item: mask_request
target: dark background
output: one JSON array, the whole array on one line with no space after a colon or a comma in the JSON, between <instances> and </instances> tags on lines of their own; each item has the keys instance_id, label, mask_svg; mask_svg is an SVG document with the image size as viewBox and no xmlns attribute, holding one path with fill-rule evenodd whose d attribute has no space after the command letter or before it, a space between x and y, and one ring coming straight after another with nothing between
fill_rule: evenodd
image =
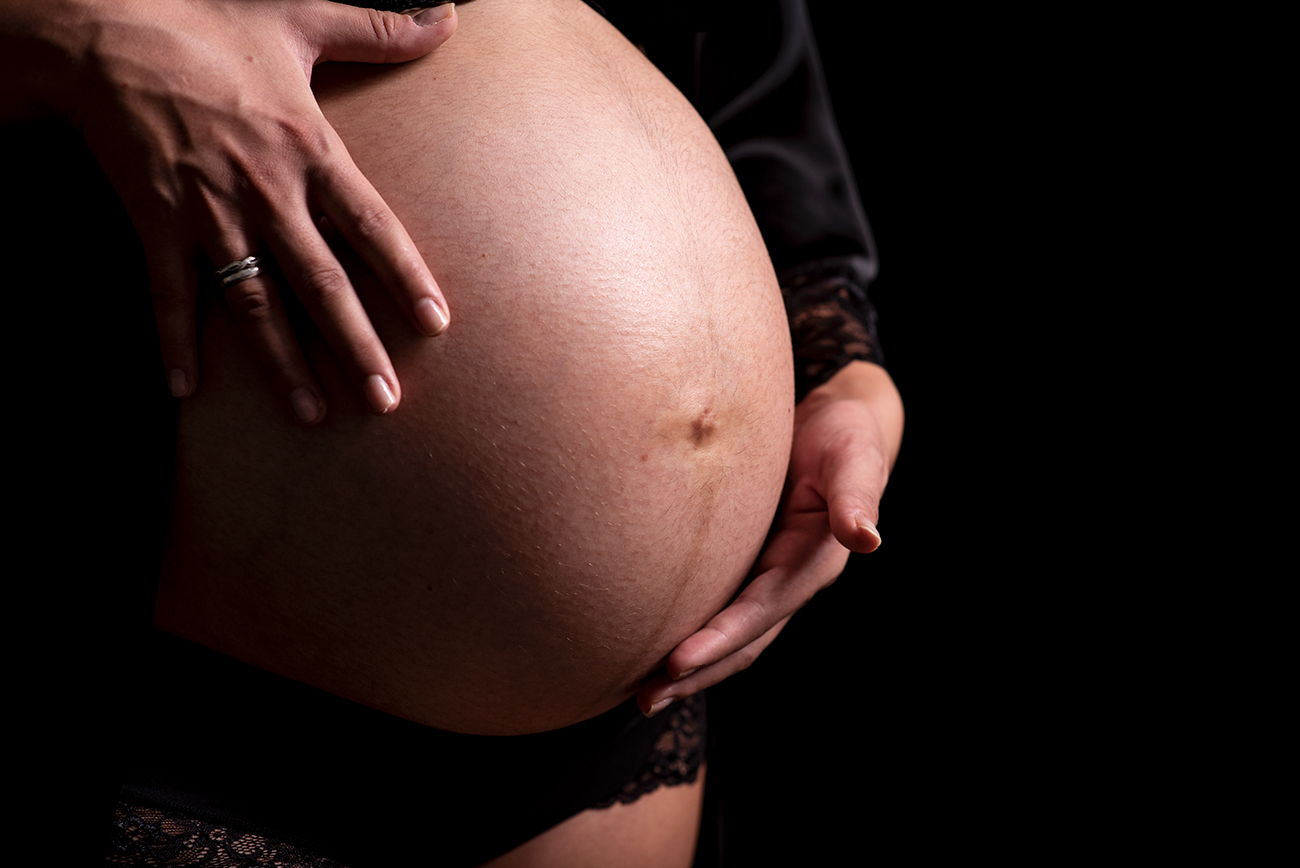
<instances>
[{"instance_id":1,"label":"dark background","mask_svg":"<svg viewBox=\"0 0 1300 868\"><path fill-rule=\"evenodd\" d=\"M1038 526L1051 508L1034 500L1035 485L1015 464L1034 461L1056 420L1051 413L1026 410L1053 386L1035 349L1052 335L1041 311L1063 286L1044 240L1056 209L1041 209L1035 182L1055 79L990 16L812 0L808 3L836 113L878 247L881 267L872 291L888 367L903 396L907 417L902 450L881 508L882 547L870 555L853 555L844 576L801 611L752 668L714 692L711 709L720 740L715 781L722 798L727 865L848 864L1027 853L1060 821L1061 798L1078 750L1060 743L1064 710L1050 699L1060 674L1048 659L1055 598L1042 607L1036 597L1055 580L1034 562L1043 549Z\"/></svg>"}]
</instances>

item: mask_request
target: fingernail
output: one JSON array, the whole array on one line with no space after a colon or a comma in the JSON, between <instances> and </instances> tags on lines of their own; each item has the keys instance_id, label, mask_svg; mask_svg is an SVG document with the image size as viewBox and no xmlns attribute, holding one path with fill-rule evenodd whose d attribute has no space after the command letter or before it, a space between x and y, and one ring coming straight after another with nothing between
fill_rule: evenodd
<instances>
[{"instance_id":1,"label":"fingernail","mask_svg":"<svg viewBox=\"0 0 1300 868\"><path fill-rule=\"evenodd\" d=\"M405 10L400 13L412 17L416 24L423 26L431 26L445 20L450 17L454 9L454 3L447 3L429 7L415 7Z\"/></svg>"},{"instance_id":2,"label":"fingernail","mask_svg":"<svg viewBox=\"0 0 1300 868\"><path fill-rule=\"evenodd\" d=\"M449 321L447 314L431 299L425 298L417 302L414 308L415 315L422 329L431 336L439 335L447 328Z\"/></svg>"},{"instance_id":3,"label":"fingernail","mask_svg":"<svg viewBox=\"0 0 1300 868\"><path fill-rule=\"evenodd\" d=\"M882 541L880 534L874 524L864 515L860 514L855 517L856 526L861 530L864 530L874 538L875 542L875 547L879 547Z\"/></svg>"},{"instance_id":4,"label":"fingernail","mask_svg":"<svg viewBox=\"0 0 1300 868\"><path fill-rule=\"evenodd\" d=\"M188 391L188 381L185 372L179 369L173 369L168 374L169 389L173 397L183 397Z\"/></svg>"},{"instance_id":5,"label":"fingernail","mask_svg":"<svg viewBox=\"0 0 1300 868\"><path fill-rule=\"evenodd\" d=\"M673 702L675 701L675 697L670 697L660 700L653 704L645 715L647 718L655 716L657 714Z\"/></svg>"},{"instance_id":6,"label":"fingernail","mask_svg":"<svg viewBox=\"0 0 1300 868\"><path fill-rule=\"evenodd\" d=\"M698 670L701 667L695 667L684 671L679 674L674 680L680 680L684 679Z\"/></svg>"},{"instance_id":7,"label":"fingernail","mask_svg":"<svg viewBox=\"0 0 1300 868\"><path fill-rule=\"evenodd\" d=\"M393 392L384 378L379 375L371 375L366 379L365 384L368 399L375 410L380 413L387 413L396 405L397 401Z\"/></svg>"},{"instance_id":8,"label":"fingernail","mask_svg":"<svg viewBox=\"0 0 1300 868\"><path fill-rule=\"evenodd\" d=\"M298 388L291 393L290 398L293 411L300 423L311 424L318 420L322 413L321 403L311 392L304 388Z\"/></svg>"}]
</instances>

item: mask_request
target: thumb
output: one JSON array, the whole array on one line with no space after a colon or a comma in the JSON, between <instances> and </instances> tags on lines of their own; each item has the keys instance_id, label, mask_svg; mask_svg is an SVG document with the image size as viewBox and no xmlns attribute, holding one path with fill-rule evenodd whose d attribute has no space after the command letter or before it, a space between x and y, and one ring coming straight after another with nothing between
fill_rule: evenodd
<instances>
[{"instance_id":1,"label":"thumb","mask_svg":"<svg viewBox=\"0 0 1300 868\"><path fill-rule=\"evenodd\" d=\"M834 455L827 456L824 465L826 498L832 532L841 544L853 551L863 553L874 551L881 543L881 537L876 527L879 511L879 503L887 476L882 455L871 444L856 438Z\"/></svg>"},{"instance_id":2,"label":"thumb","mask_svg":"<svg viewBox=\"0 0 1300 868\"><path fill-rule=\"evenodd\" d=\"M354 7L335 2L313 4L311 16L303 16L304 34L309 46L316 51L315 62L342 61L373 63L400 63L424 56L446 41L455 31L457 24L454 2L413 9L407 13L389 12Z\"/></svg>"}]
</instances>

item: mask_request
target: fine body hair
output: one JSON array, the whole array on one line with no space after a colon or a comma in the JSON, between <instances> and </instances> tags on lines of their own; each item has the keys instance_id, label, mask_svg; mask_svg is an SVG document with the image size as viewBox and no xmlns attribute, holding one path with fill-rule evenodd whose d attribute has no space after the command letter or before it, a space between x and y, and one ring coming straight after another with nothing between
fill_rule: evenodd
<instances>
[{"instance_id":1,"label":"fine body hair","mask_svg":"<svg viewBox=\"0 0 1300 868\"><path fill-rule=\"evenodd\" d=\"M758 554L777 506L789 452L794 399L789 338L775 275L750 211L720 148L689 104L632 45L579 0L481 0L461 7L458 33L432 55L399 67L321 66L314 83L322 108L358 164L406 226L449 301L452 325L440 338L419 337L355 255L339 251L392 358L404 391L400 409L384 418L368 415L353 383L308 324L299 329L310 362L332 403L323 424L305 429L291 425L219 303L210 307L201 332L204 375L198 394L183 403L172 516L156 615L160 627L266 669L424 724L461 732L515 734L557 728L598 714L630 696L676 644L699 628L734 596Z\"/></svg>"}]
</instances>

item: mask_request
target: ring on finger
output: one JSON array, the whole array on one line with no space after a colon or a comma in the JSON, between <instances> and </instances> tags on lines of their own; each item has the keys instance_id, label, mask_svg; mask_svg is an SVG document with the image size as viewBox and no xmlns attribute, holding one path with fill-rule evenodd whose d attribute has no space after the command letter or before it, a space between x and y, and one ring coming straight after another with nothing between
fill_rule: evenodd
<instances>
[{"instance_id":1,"label":"ring on finger","mask_svg":"<svg viewBox=\"0 0 1300 868\"><path fill-rule=\"evenodd\" d=\"M258 276L261 272L261 259L256 256L249 256L243 259L236 260L214 272L214 276L224 289L236 283Z\"/></svg>"}]
</instances>

